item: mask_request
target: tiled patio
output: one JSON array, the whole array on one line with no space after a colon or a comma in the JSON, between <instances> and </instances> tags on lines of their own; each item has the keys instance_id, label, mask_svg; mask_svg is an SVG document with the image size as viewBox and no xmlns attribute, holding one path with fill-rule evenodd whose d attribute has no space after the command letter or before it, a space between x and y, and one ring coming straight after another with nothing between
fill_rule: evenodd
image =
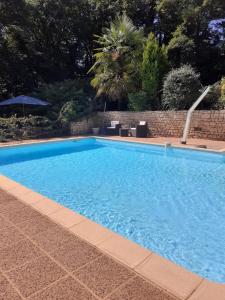
<instances>
[{"instance_id":1,"label":"tiled patio","mask_svg":"<svg viewBox=\"0 0 225 300\"><path fill-rule=\"evenodd\" d=\"M110 139L123 140L129 141L146 143L155 144L160 144L171 143L172 146L180 147L185 148L205 148L209 150L224 151L225 153L225 141L221 141L202 139L195 139L191 138L187 140L187 144L185 145L181 144L181 138L173 137L154 137L144 138L126 137L122 137L116 136L114 137L110 137Z\"/></svg>"},{"instance_id":2,"label":"tiled patio","mask_svg":"<svg viewBox=\"0 0 225 300\"><path fill-rule=\"evenodd\" d=\"M59 299L68 300L73 299L92 300L96 299L127 300L141 300L145 299L158 300L172 300L179 299L144 279L132 270L111 258L93 246L71 233L42 214L24 204L4 191L0 189L0 299L8 300L27 299Z\"/></svg>"}]
</instances>

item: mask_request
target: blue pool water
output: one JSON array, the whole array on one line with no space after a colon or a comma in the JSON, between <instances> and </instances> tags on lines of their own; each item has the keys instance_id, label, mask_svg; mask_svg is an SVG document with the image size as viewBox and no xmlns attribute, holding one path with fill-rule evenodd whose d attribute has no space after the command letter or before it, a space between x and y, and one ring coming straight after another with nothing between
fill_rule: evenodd
<instances>
[{"instance_id":1,"label":"blue pool water","mask_svg":"<svg viewBox=\"0 0 225 300\"><path fill-rule=\"evenodd\" d=\"M107 227L135 242L204 277L217 282L225 283L225 156L208 152L170 148L165 151L165 147L108 141L101 139L86 139L79 141L67 141L15 147L0 149L0 173L9 177L34 190L41 193Z\"/></svg>"}]
</instances>

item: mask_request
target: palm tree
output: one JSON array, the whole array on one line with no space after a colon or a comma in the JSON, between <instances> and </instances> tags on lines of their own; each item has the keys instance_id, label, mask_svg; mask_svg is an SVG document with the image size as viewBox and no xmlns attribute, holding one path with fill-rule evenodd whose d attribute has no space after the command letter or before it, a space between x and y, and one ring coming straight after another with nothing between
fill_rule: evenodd
<instances>
[{"instance_id":1,"label":"palm tree","mask_svg":"<svg viewBox=\"0 0 225 300\"><path fill-rule=\"evenodd\" d=\"M142 30L136 28L130 19L125 14L121 17L117 17L115 21L111 23L110 28L105 28L102 35L97 37L97 42L101 47L95 50L98 52L95 55L96 62L89 71L93 71L95 75L91 83L93 87L97 89L97 96L106 95L113 100L119 100L127 98L128 92L134 88L134 86L138 81L140 70L140 63L142 58L144 37Z\"/></svg>"}]
</instances>

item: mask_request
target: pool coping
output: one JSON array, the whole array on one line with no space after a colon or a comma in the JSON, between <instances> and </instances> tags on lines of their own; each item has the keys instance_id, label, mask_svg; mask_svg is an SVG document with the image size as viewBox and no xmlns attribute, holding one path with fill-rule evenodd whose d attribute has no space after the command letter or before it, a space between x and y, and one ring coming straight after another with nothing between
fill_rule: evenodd
<instances>
[{"instance_id":1,"label":"pool coping","mask_svg":"<svg viewBox=\"0 0 225 300\"><path fill-rule=\"evenodd\" d=\"M89 138L93 138L107 140L113 141L120 142L132 143L150 145L154 146L167 147L169 143L169 147L181 150L190 150L210 153L225 154L225 149L218 149L220 150L204 148L184 145L182 144L179 145L171 143L168 140L168 143L158 143L150 141L143 141L137 140L139 141L132 140L128 138L124 137L121 139L119 139L115 136L116 137L97 136L89 136Z\"/></svg>"},{"instance_id":2,"label":"pool coping","mask_svg":"<svg viewBox=\"0 0 225 300\"><path fill-rule=\"evenodd\" d=\"M225 148L219 149L201 148L201 147L185 145L186 144L179 144L181 145L170 143L169 140L169 136L168 138L168 142L160 143L153 142L151 139L148 141L132 140L127 137L118 138L117 136L104 136L87 135L83 136L76 136L57 138L33 140L23 140L20 142L11 143L3 144L5 143L0 143L0 149L2 148L15 147L29 145L33 145L41 143L52 143L64 141L77 140L81 140L90 138L97 139L107 140L121 142L140 144L150 145L164 147L169 145L169 147L177 149L189 150L200 151L210 153L225 154Z\"/></svg>"},{"instance_id":3,"label":"pool coping","mask_svg":"<svg viewBox=\"0 0 225 300\"><path fill-rule=\"evenodd\" d=\"M40 194L33 191L1 174L0 176L0 188L14 196L19 200L30 206L34 209L47 216L52 220L82 239L101 250L105 253L131 269L146 279L156 284L163 289L167 291L180 299L188 299L192 300L203 299L201 300L214 299L220 300L225 299L225 284L214 283L197 275L151 251L142 247L135 243L75 212ZM50 140L46 142L68 140L69 139L58 139L54 141ZM82 137L77 139L84 139ZM25 145L24 143L18 145ZM14 144L13 146L18 146Z\"/></svg>"}]
</instances>

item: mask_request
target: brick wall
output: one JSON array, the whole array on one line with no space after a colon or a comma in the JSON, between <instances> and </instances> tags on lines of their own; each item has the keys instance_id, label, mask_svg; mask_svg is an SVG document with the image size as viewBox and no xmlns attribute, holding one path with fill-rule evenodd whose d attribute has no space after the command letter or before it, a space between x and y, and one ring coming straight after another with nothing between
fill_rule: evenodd
<instances>
[{"instance_id":1,"label":"brick wall","mask_svg":"<svg viewBox=\"0 0 225 300\"><path fill-rule=\"evenodd\" d=\"M88 116L80 119L76 122L72 122L71 125L71 134L74 135L82 135L89 134L92 132L92 128L95 127L100 127L100 119L101 117L96 114L92 114Z\"/></svg>"},{"instance_id":2,"label":"brick wall","mask_svg":"<svg viewBox=\"0 0 225 300\"><path fill-rule=\"evenodd\" d=\"M150 134L153 136L168 136L181 137L182 135L187 113L187 111L156 111L134 112L126 112L113 111L105 113L99 112L87 118L79 120L79 121L71 125L71 134L85 134L90 133L92 127L100 127L104 124L109 124L111 120L119 120L123 125L132 126L136 124L140 121L147 121L148 123ZM210 139L221 140L225 140L225 109L220 111L195 111L192 116L191 127L189 137Z\"/></svg>"}]
</instances>

